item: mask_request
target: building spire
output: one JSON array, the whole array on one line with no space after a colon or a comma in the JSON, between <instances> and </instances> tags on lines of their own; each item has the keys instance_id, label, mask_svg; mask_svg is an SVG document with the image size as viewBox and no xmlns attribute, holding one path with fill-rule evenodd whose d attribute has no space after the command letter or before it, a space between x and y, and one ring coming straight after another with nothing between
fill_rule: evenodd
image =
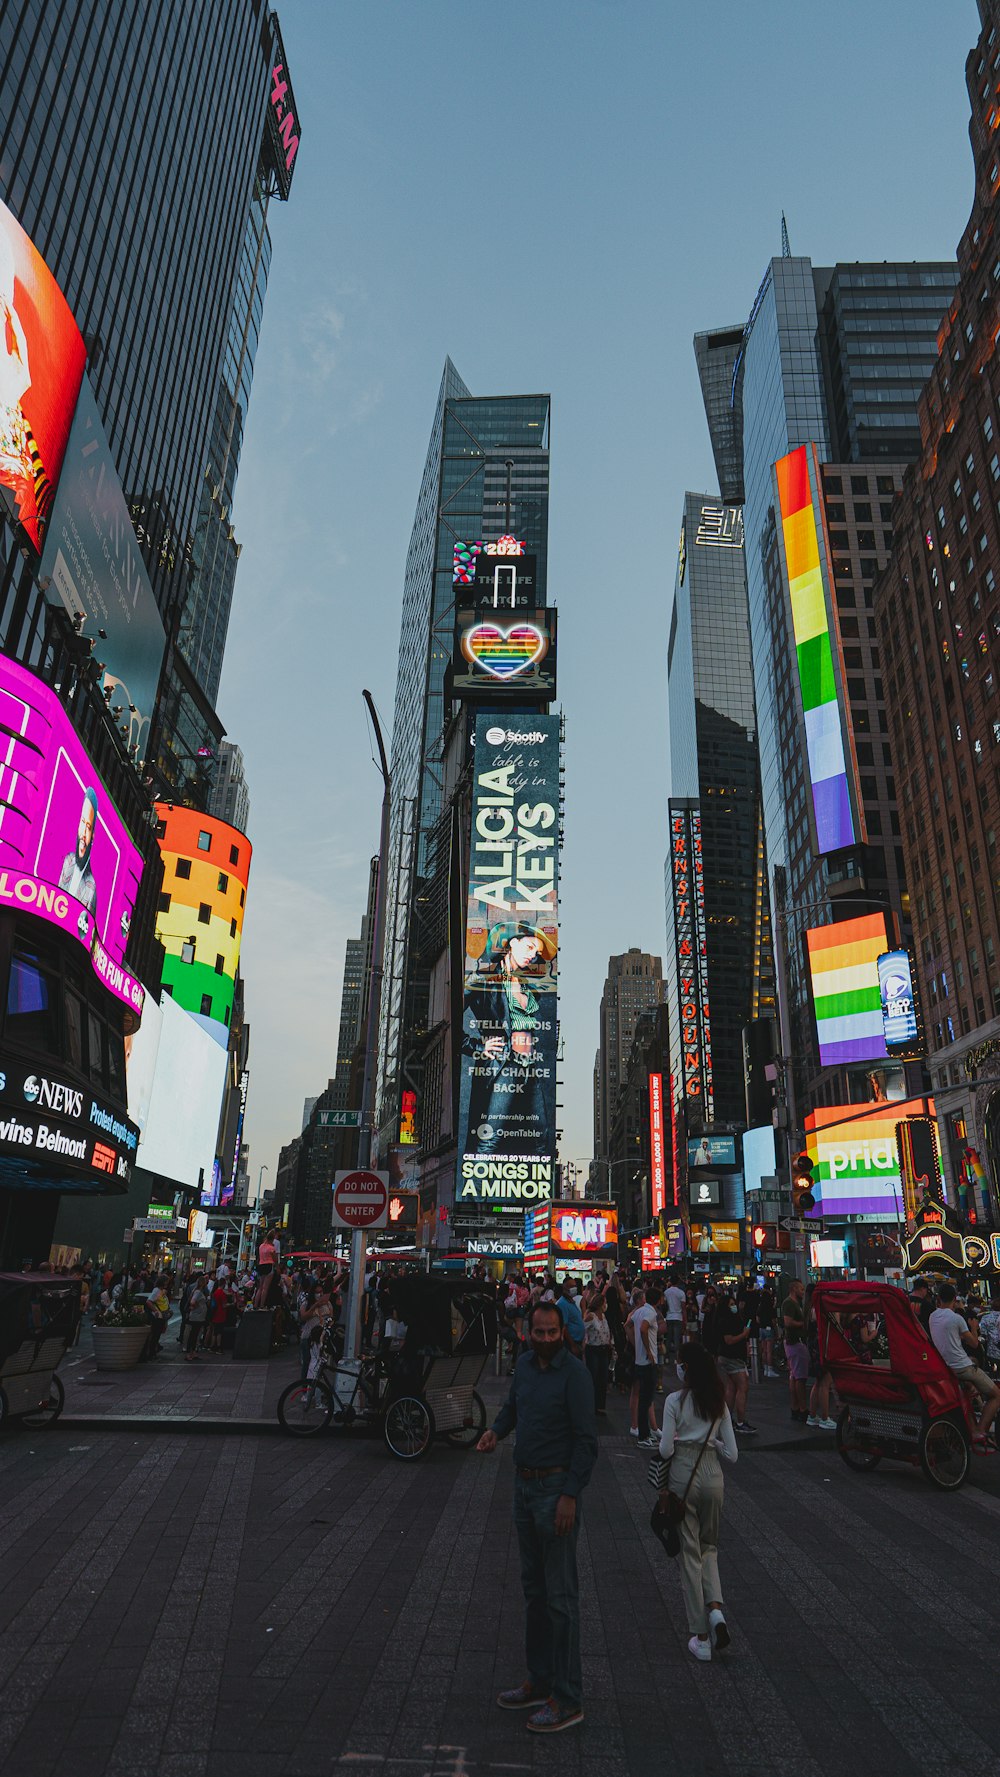
<instances>
[{"instance_id":1,"label":"building spire","mask_svg":"<svg viewBox=\"0 0 1000 1777\"><path fill-rule=\"evenodd\" d=\"M791 258L791 253L786 220L784 212L781 213L781 254L782 258Z\"/></svg>"}]
</instances>

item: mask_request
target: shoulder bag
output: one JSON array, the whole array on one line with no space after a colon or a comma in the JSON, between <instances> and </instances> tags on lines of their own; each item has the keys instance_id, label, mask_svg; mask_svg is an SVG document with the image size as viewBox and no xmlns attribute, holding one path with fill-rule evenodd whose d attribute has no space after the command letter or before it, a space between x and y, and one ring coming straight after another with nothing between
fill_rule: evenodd
<instances>
[{"instance_id":1,"label":"shoulder bag","mask_svg":"<svg viewBox=\"0 0 1000 1777\"><path fill-rule=\"evenodd\" d=\"M685 1515L688 1495L702 1458L719 1422L715 1422L709 1429L701 1445L695 1464L684 1491L680 1496L668 1491L655 1505L651 1517L651 1528L661 1541L668 1556L676 1557L680 1550L679 1526Z\"/></svg>"}]
</instances>

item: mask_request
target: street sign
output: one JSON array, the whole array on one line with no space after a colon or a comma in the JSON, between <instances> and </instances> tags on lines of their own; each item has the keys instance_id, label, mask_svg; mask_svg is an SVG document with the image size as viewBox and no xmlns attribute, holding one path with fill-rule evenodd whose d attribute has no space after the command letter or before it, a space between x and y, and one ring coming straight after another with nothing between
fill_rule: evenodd
<instances>
[{"instance_id":1,"label":"street sign","mask_svg":"<svg viewBox=\"0 0 1000 1777\"><path fill-rule=\"evenodd\" d=\"M175 1230L175 1213L171 1211L170 1221L166 1222L162 1217L138 1217L134 1219L133 1227L136 1232L157 1232L173 1234ZM186 1221L182 1226L186 1229Z\"/></svg>"},{"instance_id":2,"label":"street sign","mask_svg":"<svg viewBox=\"0 0 1000 1777\"><path fill-rule=\"evenodd\" d=\"M332 1111L328 1110L318 1113L317 1124L322 1127L353 1128L360 1127L361 1121L361 1112L357 1110L339 1111Z\"/></svg>"},{"instance_id":3,"label":"street sign","mask_svg":"<svg viewBox=\"0 0 1000 1777\"><path fill-rule=\"evenodd\" d=\"M341 1171L335 1174L332 1210L332 1226L361 1230L379 1229L387 1226L389 1218L389 1173L362 1170Z\"/></svg>"},{"instance_id":4,"label":"street sign","mask_svg":"<svg viewBox=\"0 0 1000 1777\"><path fill-rule=\"evenodd\" d=\"M123 1240L125 1245L131 1245L133 1242L133 1228L130 1226L124 1230Z\"/></svg>"},{"instance_id":5,"label":"street sign","mask_svg":"<svg viewBox=\"0 0 1000 1777\"><path fill-rule=\"evenodd\" d=\"M811 1229L815 1233L822 1233L822 1228L815 1220L810 1223L803 1218L792 1216L779 1217L779 1226L783 1229L797 1235L803 1235Z\"/></svg>"}]
</instances>

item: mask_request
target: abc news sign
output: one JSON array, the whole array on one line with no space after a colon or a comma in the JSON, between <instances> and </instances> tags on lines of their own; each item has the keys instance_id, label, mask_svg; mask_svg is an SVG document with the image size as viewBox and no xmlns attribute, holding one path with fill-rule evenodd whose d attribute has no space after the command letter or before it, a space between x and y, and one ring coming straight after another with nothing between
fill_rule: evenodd
<instances>
[{"instance_id":1,"label":"abc news sign","mask_svg":"<svg viewBox=\"0 0 1000 1777\"><path fill-rule=\"evenodd\" d=\"M21 1064L0 1062L0 1158L19 1159L55 1172L85 1175L90 1189L127 1190L136 1156L138 1130L128 1119L87 1089L47 1073L28 1070ZM85 1189L83 1175L78 1182Z\"/></svg>"}]
</instances>

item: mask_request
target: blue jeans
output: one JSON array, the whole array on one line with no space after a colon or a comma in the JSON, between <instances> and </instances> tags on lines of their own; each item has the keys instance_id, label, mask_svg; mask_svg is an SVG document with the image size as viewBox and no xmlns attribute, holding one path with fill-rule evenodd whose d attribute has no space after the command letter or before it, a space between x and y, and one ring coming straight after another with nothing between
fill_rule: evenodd
<instances>
[{"instance_id":1,"label":"blue jeans","mask_svg":"<svg viewBox=\"0 0 1000 1777\"><path fill-rule=\"evenodd\" d=\"M579 1617L579 1588L576 1553L581 1516L581 1500L577 1497L575 1523L569 1535L555 1535L555 1508L566 1481L565 1470L536 1479L515 1476L514 1519L519 1541L522 1585L526 1610L526 1663L531 1684L544 1695L552 1695L564 1710L582 1706L582 1682Z\"/></svg>"}]
</instances>

